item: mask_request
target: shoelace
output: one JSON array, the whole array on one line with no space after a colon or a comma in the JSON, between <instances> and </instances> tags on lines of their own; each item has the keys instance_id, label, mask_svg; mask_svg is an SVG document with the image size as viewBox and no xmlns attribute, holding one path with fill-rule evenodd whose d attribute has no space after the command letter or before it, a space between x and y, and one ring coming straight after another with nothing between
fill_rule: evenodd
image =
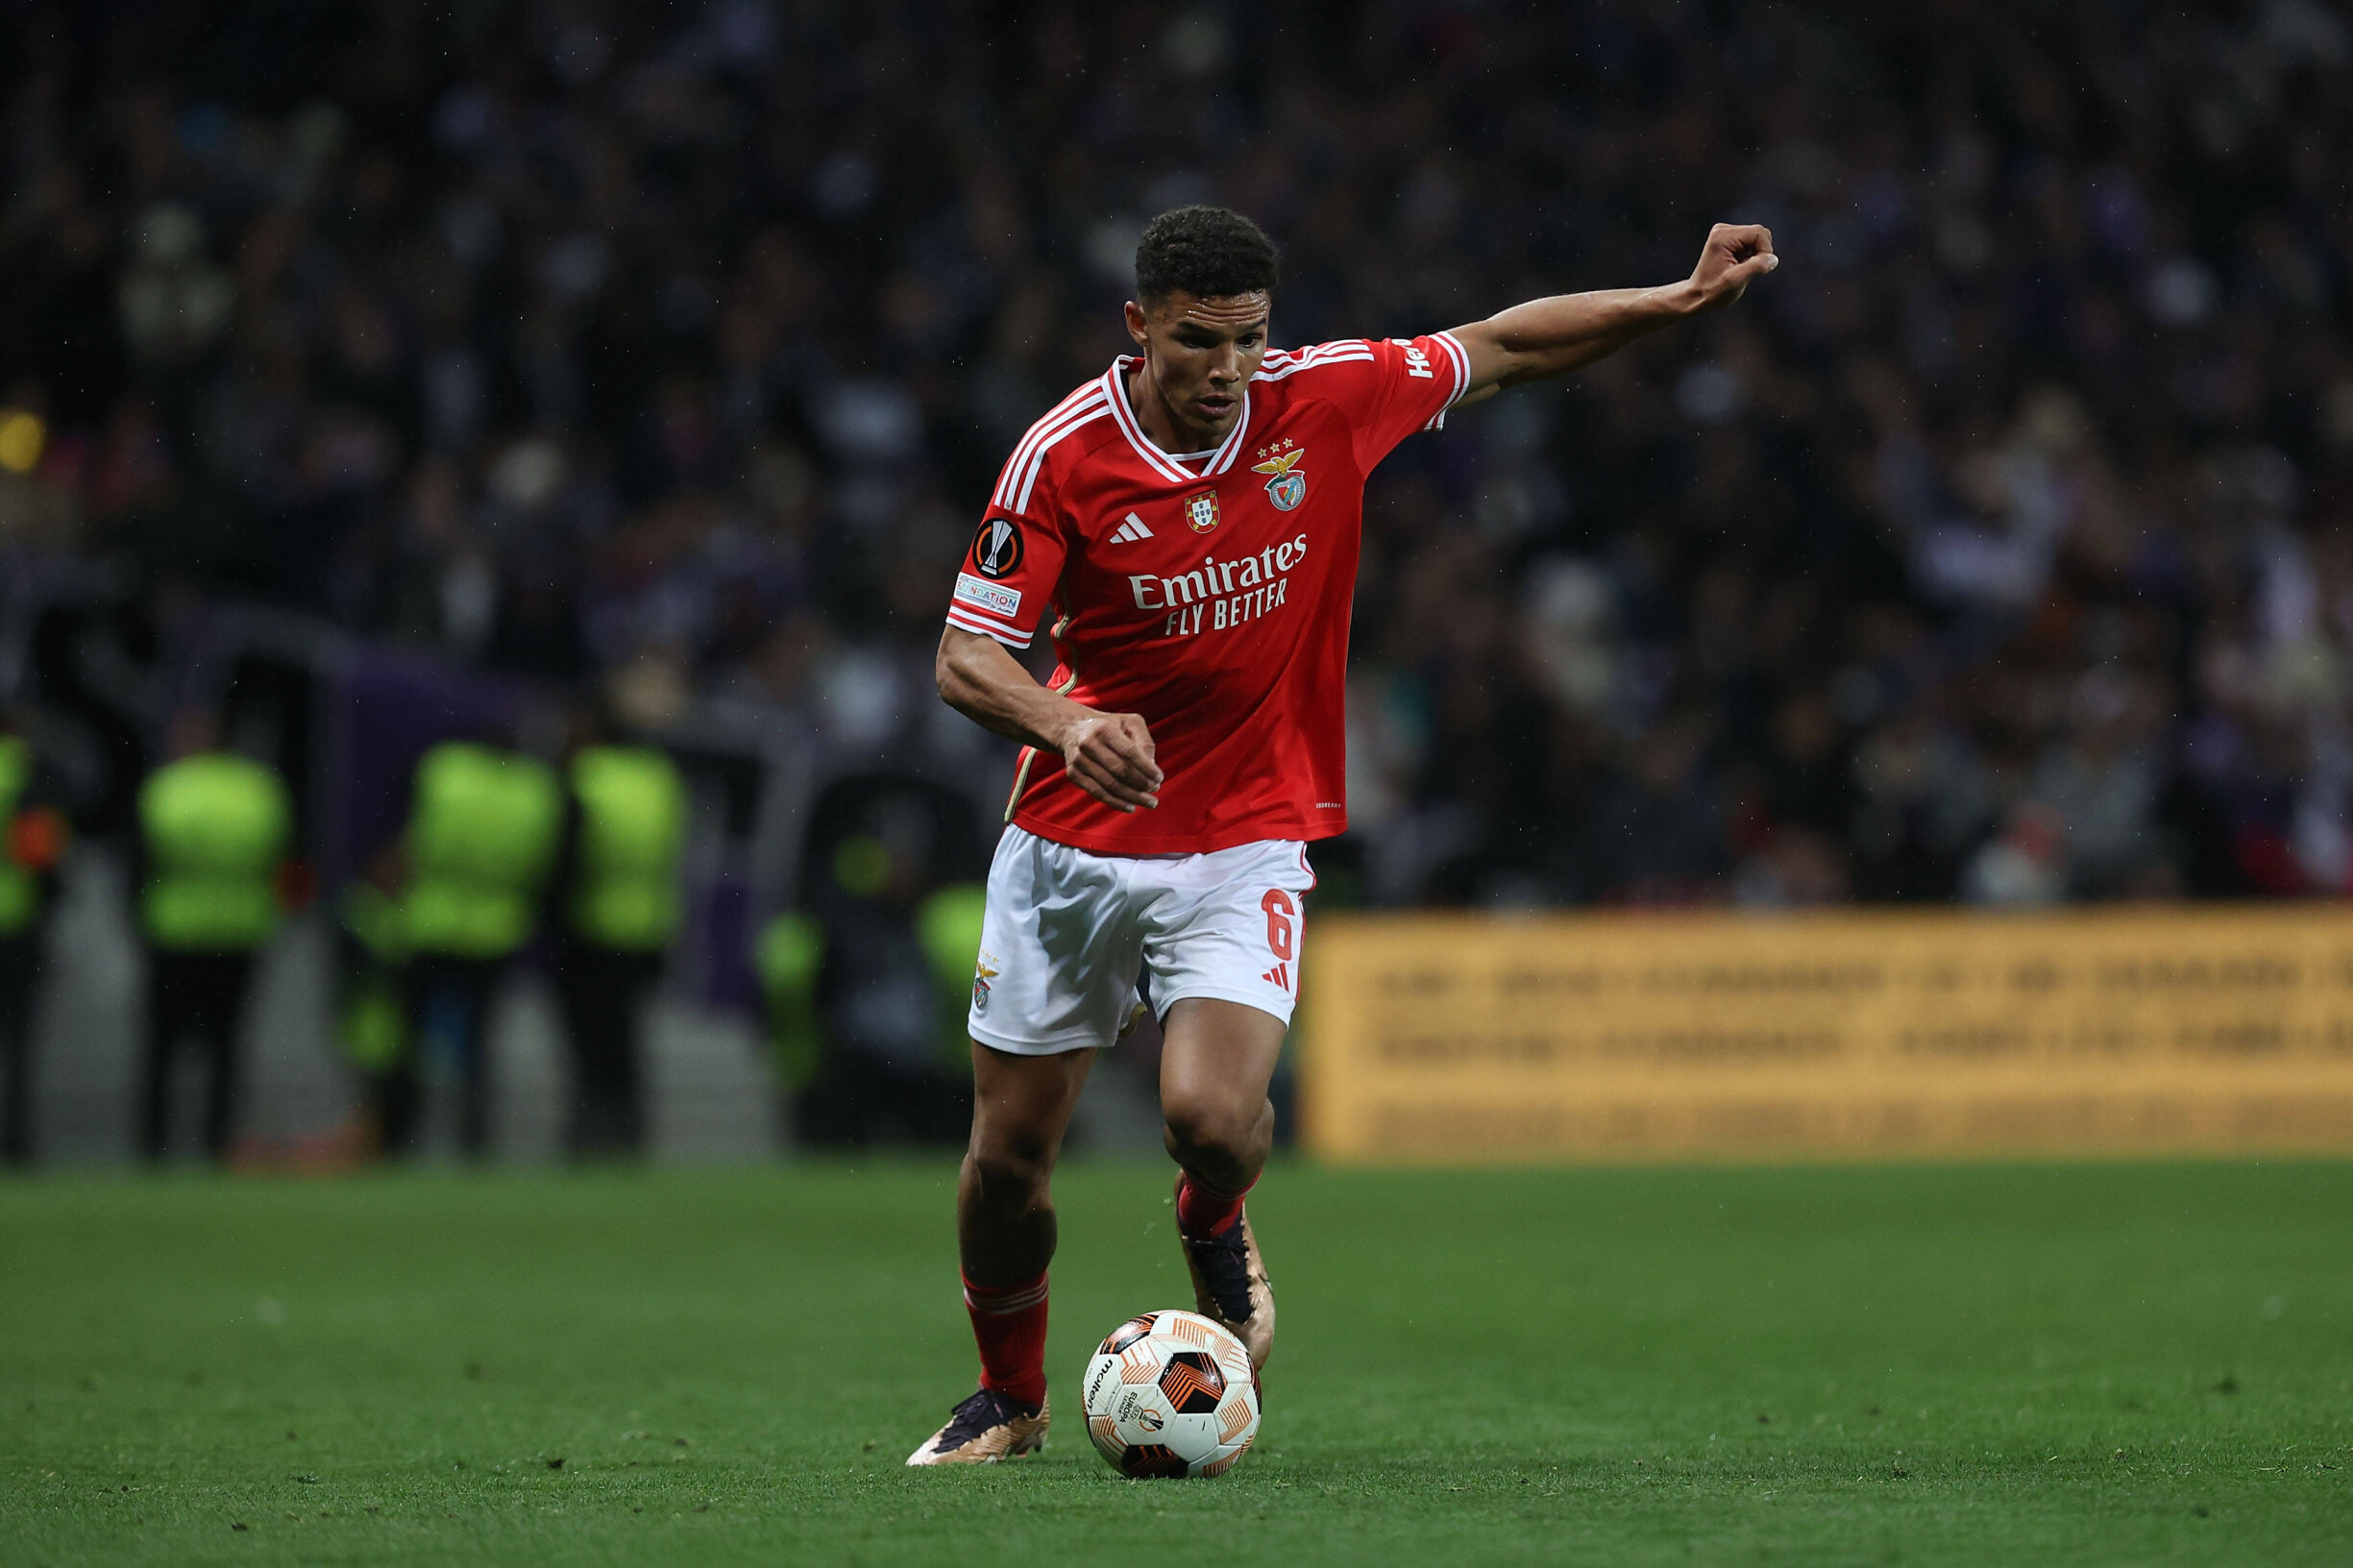
<instances>
[{"instance_id":1,"label":"shoelace","mask_svg":"<svg viewBox=\"0 0 2353 1568\"><path fill-rule=\"evenodd\" d=\"M1183 1243L1229 1324L1238 1325L1246 1322L1252 1314L1247 1255L1241 1223L1238 1220L1223 1232L1208 1237L1182 1237Z\"/></svg>"}]
</instances>

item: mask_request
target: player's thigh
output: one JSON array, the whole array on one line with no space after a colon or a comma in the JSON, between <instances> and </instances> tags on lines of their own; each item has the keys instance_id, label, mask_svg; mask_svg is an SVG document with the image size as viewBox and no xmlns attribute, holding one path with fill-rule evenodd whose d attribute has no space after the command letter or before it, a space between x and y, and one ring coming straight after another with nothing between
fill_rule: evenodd
<instances>
[{"instance_id":1,"label":"player's thigh","mask_svg":"<svg viewBox=\"0 0 2353 1568\"><path fill-rule=\"evenodd\" d=\"M1012 1055L1047 1055L1110 1045L1134 1004L1142 943L1121 863L1037 838L1017 827L1005 830L993 860L968 1024L972 1041Z\"/></svg>"},{"instance_id":2,"label":"player's thigh","mask_svg":"<svg viewBox=\"0 0 2353 1568\"><path fill-rule=\"evenodd\" d=\"M1303 924L1303 898L1314 883L1301 845L1294 842L1263 842L1145 868L1137 878L1151 885L1137 900L1152 999L1165 1025L1176 1004L1189 998L1213 999L1251 1007L1287 1026L1295 1006Z\"/></svg>"},{"instance_id":3,"label":"player's thigh","mask_svg":"<svg viewBox=\"0 0 2353 1568\"><path fill-rule=\"evenodd\" d=\"M1162 1105L1170 1127L1183 1140L1237 1146L1253 1140L1267 1104L1267 1092L1287 1031L1287 1021L1253 1005L1195 995L1173 1002L1164 1017L1161 1075Z\"/></svg>"},{"instance_id":4,"label":"player's thigh","mask_svg":"<svg viewBox=\"0 0 2353 1568\"><path fill-rule=\"evenodd\" d=\"M1160 869L1162 882L1145 908L1144 960L1164 1023L1163 1109L1180 1139L1193 1132L1224 1144L1258 1127L1265 1095L1291 1017L1297 983L1302 899L1313 881L1299 845L1266 842L1196 857Z\"/></svg>"}]
</instances>

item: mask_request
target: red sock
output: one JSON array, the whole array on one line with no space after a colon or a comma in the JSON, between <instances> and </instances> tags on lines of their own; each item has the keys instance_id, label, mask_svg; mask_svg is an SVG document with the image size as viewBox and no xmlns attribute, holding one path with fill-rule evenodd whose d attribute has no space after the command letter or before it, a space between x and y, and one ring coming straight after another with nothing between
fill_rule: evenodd
<instances>
[{"instance_id":1,"label":"red sock","mask_svg":"<svg viewBox=\"0 0 2353 1568\"><path fill-rule=\"evenodd\" d=\"M965 1298L982 1362L981 1385L1034 1408L1042 1404L1046 1390L1044 1360L1048 1317L1047 1276L1042 1272L1032 1280L1002 1287L977 1286L965 1277Z\"/></svg>"},{"instance_id":2,"label":"red sock","mask_svg":"<svg viewBox=\"0 0 2353 1568\"><path fill-rule=\"evenodd\" d=\"M1241 1212L1248 1188L1230 1195L1218 1192L1201 1184L1189 1173L1182 1179L1176 1203L1180 1233L1198 1237L1213 1237L1233 1224Z\"/></svg>"}]
</instances>

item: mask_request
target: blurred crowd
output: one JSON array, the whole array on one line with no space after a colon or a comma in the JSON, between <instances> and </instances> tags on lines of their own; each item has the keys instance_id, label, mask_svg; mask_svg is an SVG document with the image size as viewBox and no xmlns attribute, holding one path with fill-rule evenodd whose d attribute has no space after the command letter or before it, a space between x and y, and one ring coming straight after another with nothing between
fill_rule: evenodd
<instances>
[{"instance_id":1,"label":"blurred crowd","mask_svg":"<svg viewBox=\"0 0 2353 1568\"><path fill-rule=\"evenodd\" d=\"M1818 902L2338 894L2353 883L2353 16L2320 0L2179 8L2108 0L1801 6L1679 3L714 0L650 7L603 0L17 5L0 22L0 563L61 557L119 566L162 625L209 601L271 602L454 667L581 692L643 732L712 704L792 712L849 743L921 742L945 730L928 675L950 579L996 465L1031 419L1116 353L1134 235L1152 211L1201 199L1251 212L1286 251L1276 341L1430 331L1540 294L1676 280L1716 218L1768 223L1785 264L1738 308L1555 386L1517 390L1399 451L1370 492L1351 686L1353 834L1318 858L1330 894L1379 903Z\"/></svg>"}]
</instances>

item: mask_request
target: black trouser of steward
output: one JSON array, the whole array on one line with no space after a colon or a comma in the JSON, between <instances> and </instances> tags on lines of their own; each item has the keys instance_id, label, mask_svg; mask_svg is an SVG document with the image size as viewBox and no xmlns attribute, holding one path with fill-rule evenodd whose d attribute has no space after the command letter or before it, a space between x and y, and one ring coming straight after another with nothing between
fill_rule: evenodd
<instances>
[{"instance_id":1,"label":"black trouser of steward","mask_svg":"<svg viewBox=\"0 0 2353 1568\"><path fill-rule=\"evenodd\" d=\"M142 1084L141 1153L150 1161L160 1160L168 1150L174 1058L184 1044L194 1046L208 1067L202 1139L207 1155L217 1161L228 1155L241 1076L240 1024L254 964L252 951L149 950L148 1003Z\"/></svg>"},{"instance_id":2,"label":"black trouser of steward","mask_svg":"<svg viewBox=\"0 0 2353 1568\"><path fill-rule=\"evenodd\" d=\"M406 1048L398 1064L373 1076L368 1087L384 1154L401 1157L416 1152L424 1104L421 1058L426 1051L446 1052L455 1067L460 1089L458 1144L466 1155L479 1157L489 1153L491 1111L488 1071L487 1016L511 961L506 957L472 958L442 954L422 954L411 961L404 987L409 1014Z\"/></svg>"},{"instance_id":3,"label":"black trouser of steward","mask_svg":"<svg viewBox=\"0 0 2353 1568\"><path fill-rule=\"evenodd\" d=\"M643 1040L646 1005L662 970L661 951L617 949L567 939L558 946L556 979L575 1066L568 1132L569 1148L576 1157L641 1153L645 1145Z\"/></svg>"}]
</instances>

